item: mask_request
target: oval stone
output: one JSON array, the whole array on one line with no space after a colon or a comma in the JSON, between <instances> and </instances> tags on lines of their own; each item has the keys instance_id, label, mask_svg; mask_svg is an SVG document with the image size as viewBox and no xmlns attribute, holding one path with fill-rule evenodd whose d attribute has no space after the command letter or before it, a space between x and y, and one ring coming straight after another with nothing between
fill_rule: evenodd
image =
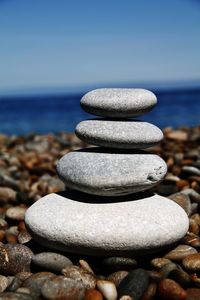
<instances>
[{"instance_id":1,"label":"oval stone","mask_svg":"<svg viewBox=\"0 0 200 300\"><path fill-rule=\"evenodd\" d=\"M106 202L107 197L103 197L93 196L93 201L82 193L78 193L63 192L62 196L54 193L46 196L34 203L27 211L25 217L26 226L35 240L44 246L68 252L95 255L132 255L136 253L142 254L151 251L157 251L164 247L174 243L183 237L188 229L188 218L185 212L179 205L168 199L158 195L149 196L144 198L134 197L134 195L116 198L115 202Z\"/></svg>"},{"instance_id":2,"label":"oval stone","mask_svg":"<svg viewBox=\"0 0 200 300\"><path fill-rule=\"evenodd\" d=\"M161 141L163 137L163 133L159 128L152 124L147 122L133 121L132 120L126 121L119 121L100 119L94 120L88 120L80 122L77 126L75 130L76 135L82 140L90 144L106 147L128 149L143 149L154 146Z\"/></svg>"},{"instance_id":3,"label":"oval stone","mask_svg":"<svg viewBox=\"0 0 200 300\"><path fill-rule=\"evenodd\" d=\"M80 103L83 109L88 113L100 116L112 118L129 118L138 116L148 112L156 105L157 99L155 95L150 91L143 89L121 88L100 88L102 89L97 89L89 92L83 96Z\"/></svg>"},{"instance_id":4,"label":"oval stone","mask_svg":"<svg viewBox=\"0 0 200 300\"><path fill-rule=\"evenodd\" d=\"M140 192L151 188L160 182L167 172L167 167L165 162L158 156L154 154L149 154L143 151L127 152L123 151L122 153L118 151L113 152L99 147L94 147L92 148L79 150L67 154L60 159L57 165L57 173L66 185L69 188L81 191L86 193L107 196L117 196Z\"/></svg>"}]
</instances>

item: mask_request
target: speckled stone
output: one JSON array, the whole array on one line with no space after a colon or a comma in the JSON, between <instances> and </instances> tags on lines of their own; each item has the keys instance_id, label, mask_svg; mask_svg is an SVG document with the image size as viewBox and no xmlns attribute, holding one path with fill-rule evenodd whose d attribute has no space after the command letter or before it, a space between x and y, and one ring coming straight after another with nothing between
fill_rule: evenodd
<instances>
[{"instance_id":1,"label":"speckled stone","mask_svg":"<svg viewBox=\"0 0 200 300\"><path fill-rule=\"evenodd\" d=\"M185 235L188 229L188 218L184 210L174 202L158 195L149 196L145 198L137 198L133 195L126 197L112 198L119 201L111 202L106 201L107 197L103 197L93 196L93 201L82 193L76 193L74 197L66 192L62 196L54 193L46 196L34 203L27 211L25 217L26 226L34 238L43 245L53 248L69 252L96 255L118 255L140 253L145 253L149 251L157 251L164 247L174 243Z\"/></svg>"},{"instance_id":2,"label":"speckled stone","mask_svg":"<svg viewBox=\"0 0 200 300\"><path fill-rule=\"evenodd\" d=\"M135 121L130 120L128 121L119 121L100 119L96 119L94 120L88 120L80 122L77 126L75 130L76 135L82 140L90 144L93 144L99 146L114 148L129 149L143 149L154 146L161 141L163 137L163 133L159 128L152 124L147 122Z\"/></svg>"},{"instance_id":3,"label":"speckled stone","mask_svg":"<svg viewBox=\"0 0 200 300\"><path fill-rule=\"evenodd\" d=\"M105 196L117 196L140 192L151 188L156 185L162 180L166 173L167 169L166 163L158 156L154 154L148 154L147 152L136 150L138 151L121 152L116 150L112 151L98 147L94 147L92 148L79 150L67 154L60 159L57 165L57 172L59 176L65 183L67 187L87 193Z\"/></svg>"},{"instance_id":4,"label":"speckled stone","mask_svg":"<svg viewBox=\"0 0 200 300\"><path fill-rule=\"evenodd\" d=\"M143 89L119 88L100 88L102 89L97 89L89 92L82 97L81 101L81 105L84 110L89 113L96 115L105 117L118 118L126 118L135 117L146 113L152 109L157 103L157 99L155 95L150 91Z\"/></svg>"}]
</instances>

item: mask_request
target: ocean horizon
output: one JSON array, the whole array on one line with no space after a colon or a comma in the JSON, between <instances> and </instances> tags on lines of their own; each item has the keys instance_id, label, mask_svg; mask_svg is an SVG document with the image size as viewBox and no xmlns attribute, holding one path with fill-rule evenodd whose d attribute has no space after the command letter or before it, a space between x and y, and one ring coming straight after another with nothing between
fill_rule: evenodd
<instances>
[{"instance_id":1,"label":"ocean horizon","mask_svg":"<svg viewBox=\"0 0 200 300\"><path fill-rule=\"evenodd\" d=\"M54 133L62 131L73 132L77 123L85 119L90 119L95 117L83 111L80 106L80 100L84 93L84 92L73 93L47 93L32 95L10 95L0 96L0 104L1 108L0 119L0 133L11 135L20 135L27 134L31 132L36 132L41 134ZM158 99L158 102L155 108L150 112L137 119L153 123L159 127L164 128L169 126L175 128L182 126L187 126L191 127L200 125L200 87L198 88L179 88L152 90L156 95Z\"/></svg>"}]
</instances>

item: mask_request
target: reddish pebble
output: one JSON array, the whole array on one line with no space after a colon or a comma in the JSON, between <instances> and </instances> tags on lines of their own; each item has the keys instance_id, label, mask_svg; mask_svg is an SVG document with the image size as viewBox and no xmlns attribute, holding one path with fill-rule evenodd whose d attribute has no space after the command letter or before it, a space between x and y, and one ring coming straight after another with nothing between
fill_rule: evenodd
<instances>
[{"instance_id":1,"label":"reddish pebble","mask_svg":"<svg viewBox=\"0 0 200 300\"><path fill-rule=\"evenodd\" d=\"M103 300L103 297L101 293L95 289L91 289L87 290L85 295L84 300Z\"/></svg>"},{"instance_id":2,"label":"reddish pebble","mask_svg":"<svg viewBox=\"0 0 200 300\"><path fill-rule=\"evenodd\" d=\"M142 300L153 300L155 296L157 288L157 284L152 282L153 283L150 283L147 289L144 293L141 299Z\"/></svg>"},{"instance_id":3,"label":"reddish pebble","mask_svg":"<svg viewBox=\"0 0 200 300\"><path fill-rule=\"evenodd\" d=\"M193 271L200 271L200 253L195 253L197 254L192 254L187 256L187 257L183 259L182 263L184 267L188 270Z\"/></svg>"},{"instance_id":4,"label":"reddish pebble","mask_svg":"<svg viewBox=\"0 0 200 300\"><path fill-rule=\"evenodd\" d=\"M186 293L186 292L178 283L171 279L163 279L159 284L158 288L159 294L162 298L162 299L171 300L182 300L186 299L187 294Z\"/></svg>"},{"instance_id":5,"label":"reddish pebble","mask_svg":"<svg viewBox=\"0 0 200 300\"><path fill-rule=\"evenodd\" d=\"M196 288L189 288L185 291L187 292L187 296L186 300L199 300L200 298L200 289Z\"/></svg>"}]
</instances>

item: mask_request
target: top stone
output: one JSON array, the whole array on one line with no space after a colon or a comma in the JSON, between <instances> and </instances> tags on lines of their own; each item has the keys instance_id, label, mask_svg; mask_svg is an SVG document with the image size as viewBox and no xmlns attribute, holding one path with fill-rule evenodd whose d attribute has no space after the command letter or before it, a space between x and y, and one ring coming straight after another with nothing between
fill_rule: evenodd
<instances>
[{"instance_id":1,"label":"top stone","mask_svg":"<svg viewBox=\"0 0 200 300\"><path fill-rule=\"evenodd\" d=\"M134 117L139 116L151 110L157 103L157 99L155 95L150 91L143 89L114 88L100 88L102 89L97 89L89 92L82 97L81 101L81 105L84 110L89 113L100 116L111 118L130 118Z\"/></svg>"}]
</instances>

